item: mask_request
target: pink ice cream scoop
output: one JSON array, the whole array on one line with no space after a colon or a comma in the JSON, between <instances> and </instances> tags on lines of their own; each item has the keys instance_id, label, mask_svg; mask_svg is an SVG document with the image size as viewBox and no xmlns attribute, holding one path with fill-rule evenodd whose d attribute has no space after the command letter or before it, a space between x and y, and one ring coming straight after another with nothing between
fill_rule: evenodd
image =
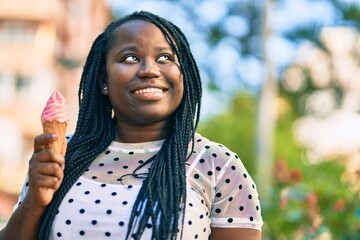
<instances>
[{"instance_id":1,"label":"pink ice cream scoop","mask_svg":"<svg viewBox=\"0 0 360 240\"><path fill-rule=\"evenodd\" d=\"M47 102L45 107L41 115L41 120L42 122L51 121L66 122L66 124L69 120L69 115L67 109L65 98L57 91L55 91L51 96Z\"/></svg>"},{"instance_id":2,"label":"pink ice cream scoop","mask_svg":"<svg viewBox=\"0 0 360 240\"><path fill-rule=\"evenodd\" d=\"M69 115L67 109L66 102L63 96L56 90L51 96L47 102L45 107L41 115L41 119L44 133L52 133L57 135L58 137L57 141L51 142L53 143L48 146L54 148L55 151L62 152L62 149L65 139L66 130L69 119Z\"/></svg>"}]
</instances>

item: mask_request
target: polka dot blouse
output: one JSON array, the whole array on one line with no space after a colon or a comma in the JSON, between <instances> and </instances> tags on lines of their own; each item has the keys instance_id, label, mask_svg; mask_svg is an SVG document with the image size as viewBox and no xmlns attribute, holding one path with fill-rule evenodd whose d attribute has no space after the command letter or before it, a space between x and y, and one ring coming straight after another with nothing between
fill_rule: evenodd
<instances>
[{"instance_id":1,"label":"polka dot blouse","mask_svg":"<svg viewBox=\"0 0 360 240\"><path fill-rule=\"evenodd\" d=\"M155 141L135 144L113 142L104 153L98 156L86 171L72 187L62 202L59 208L51 229L51 239L124 239L126 232L133 203L141 186L142 180L125 175L132 172L135 168L155 154L160 148L163 141ZM207 239L211 232L211 227L230 228L249 228L261 230L262 222L259 198L255 184L243 165L239 157L224 146L209 140L196 133L194 152L186 164L187 172L187 203L182 239ZM152 225L150 221L141 239L151 239L151 231ZM28 188L26 182L15 207L19 205L25 196ZM148 166L141 169L144 173L148 171Z\"/></svg>"}]
</instances>

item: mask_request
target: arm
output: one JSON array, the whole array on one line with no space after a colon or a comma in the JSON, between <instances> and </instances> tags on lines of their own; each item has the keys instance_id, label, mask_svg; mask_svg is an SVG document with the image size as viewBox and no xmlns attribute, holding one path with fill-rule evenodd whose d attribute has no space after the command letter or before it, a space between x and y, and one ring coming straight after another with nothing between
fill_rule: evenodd
<instances>
[{"instance_id":1,"label":"arm","mask_svg":"<svg viewBox=\"0 0 360 240\"><path fill-rule=\"evenodd\" d=\"M261 238L261 233L259 230L247 228L216 228L212 227L211 230L210 240L224 240L222 239L231 240L260 240Z\"/></svg>"},{"instance_id":2,"label":"arm","mask_svg":"<svg viewBox=\"0 0 360 240\"><path fill-rule=\"evenodd\" d=\"M66 140L64 144L62 153L55 152L50 148L46 148L46 146L57 138L50 134L42 134L35 138L34 147L34 152L29 163L29 189L21 205L18 207L9 220L5 228L0 231L0 240L11 239L36 239L37 234L41 220L41 218L47 206L51 201L55 192L59 187L63 178L64 154L66 150Z\"/></svg>"}]
</instances>

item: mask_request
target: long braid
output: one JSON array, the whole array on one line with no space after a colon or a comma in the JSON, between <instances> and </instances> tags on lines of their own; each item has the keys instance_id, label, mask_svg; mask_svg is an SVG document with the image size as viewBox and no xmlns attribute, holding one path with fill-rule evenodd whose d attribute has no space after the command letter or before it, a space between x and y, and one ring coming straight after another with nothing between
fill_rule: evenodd
<instances>
[{"instance_id":1,"label":"long braid","mask_svg":"<svg viewBox=\"0 0 360 240\"><path fill-rule=\"evenodd\" d=\"M170 22L148 12L136 12L110 24L103 33L99 35L93 44L85 64L81 78L79 90L79 100L80 110L76 130L68 145L66 156L65 176L62 184L44 213L38 237L40 239L48 239L50 230L58 208L68 191L89 166L96 157L106 149L114 138L114 121L112 117L112 109L109 99L101 94L98 79L106 75L106 55L111 46L114 36L114 31L122 24L130 20L140 19L148 21L154 24L162 31L179 60L180 68L184 81L184 93L182 101L174 116L172 131L166 138L159 152L139 166L133 173L133 177L144 177L143 173L138 175L137 170L150 163L152 164L135 201L131 214L126 238L140 239L149 221L153 224L152 239L175 239L183 223L186 197L186 178L185 163L189 156L188 146L192 139L192 151L194 146L194 134L199 121L201 97L201 82L199 72L186 38L179 28Z\"/></svg>"}]
</instances>

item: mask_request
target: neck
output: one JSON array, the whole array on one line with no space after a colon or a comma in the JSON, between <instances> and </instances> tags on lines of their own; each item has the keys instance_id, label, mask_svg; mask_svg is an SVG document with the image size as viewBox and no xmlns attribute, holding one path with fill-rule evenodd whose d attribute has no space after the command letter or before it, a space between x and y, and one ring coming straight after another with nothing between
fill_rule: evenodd
<instances>
[{"instance_id":1,"label":"neck","mask_svg":"<svg viewBox=\"0 0 360 240\"><path fill-rule=\"evenodd\" d=\"M134 143L154 141L165 139L167 135L171 130L172 129L172 125L161 123L152 124L151 126L140 126L142 127L128 125L124 123L118 122L116 126L115 141L127 143Z\"/></svg>"}]
</instances>

